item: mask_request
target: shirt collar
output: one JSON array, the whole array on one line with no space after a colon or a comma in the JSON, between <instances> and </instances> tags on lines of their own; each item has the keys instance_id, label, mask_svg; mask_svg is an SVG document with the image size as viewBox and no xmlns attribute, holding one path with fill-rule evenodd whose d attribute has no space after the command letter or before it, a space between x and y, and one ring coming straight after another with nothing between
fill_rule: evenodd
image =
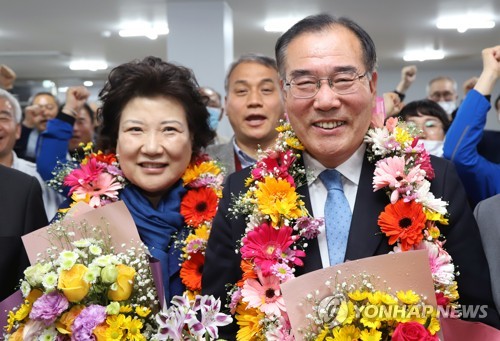
<instances>
[{"instance_id":1,"label":"shirt collar","mask_svg":"<svg viewBox=\"0 0 500 341\"><path fill-rule=\"evenodd\" d=\"M366 144L362 143L358 149L352 154L350 158L343 163L337 167L335 169L342 174L342 176L357 186L359 184L359 180L365 152L366 148ZM318 178L320 173L327 169L327 168L323 165L311 155L305 151L303 154L304 162L309 175L308 178L308 185L312 184Z\"/></svg>"},{"instance_id":2,"label":"shirt collar","mask_svg":"<svg viewBox=\"0 0 500 341\"><path fill-rule=\"evenodd\" d=\"M236 155L239 159L241 163L242 168L246 168L247 167L255 164L256 160L247 154L238 146L234 137L234 135L232 141Z\"/></svg>"}]
</instances>

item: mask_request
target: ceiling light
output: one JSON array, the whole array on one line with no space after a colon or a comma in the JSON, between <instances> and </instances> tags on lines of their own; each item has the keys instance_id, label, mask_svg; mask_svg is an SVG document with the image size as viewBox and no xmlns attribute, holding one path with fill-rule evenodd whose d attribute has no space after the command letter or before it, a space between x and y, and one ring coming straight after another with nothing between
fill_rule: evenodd
<instances>
[{"instance_id":1,"label":"ceiling light","mask_svg":"<svg viewBox=\"0 0 500 341\"><path fill-rule=\"evenodd\" d=\"M285 32L297 22L301 19L291 18L287 18L289 19L275 19L267 22L264 26L264 30L268 32Z\"/></svg>"},{"instance_id":2,"label":"ceiling light","mask_svg":"<svg viewBox=\"0 0 500 341\"><path fill-rule=\"evenodd\" d=\"M463 33L470 29L490 29L495 27L495 22L489 18L482 17L476 16L469 16L465 17L453 17L443 18L439 19L436 25L438 29L456 29L458 32Z\"/></svg>"},{"instance_id":3,"label":"ceiling light","mask_svg":"<svg viewBox=\"0 0 500 341\"><path fill-rule=\"evenodd\" d=\"M105 70L108 68L108 64L106 62L102 61L97 61L81 60L79 61L74 61L70 63L69 68L72 70L86 70L90 71Z\"/></svg>"},{"instance_id":4,"label":"ceiling light","mask_svg":"<svg viewBox=\"0 0 500 341\"><path fill-rule=\"evenodd\" d=\"M443 51L441 50L432 50L428 49L430 50L424 50L407 52L404 56L403 59L408 62L411 61L418 61L435 60L439 60L443 59L445 55Z\"/></svg>"},{"instance_id":5,"label":"ceiling light","mask_svg":"<svg viewBox=\"0 0 500 341\"><path fill-rule=\"evenodd\" d=\"M83 85L87 87L92 87L94 85L93 81L85 81L84 80Z\"/></svg>"},{"instance_id":6,"label":"ceiling light","mask_svg":"<svg viewBox=\"0 0 500 341\"><path fill-rule=\"evenodd\" d=\"M122 37L139 37L143 36L153 40L157 39L159 35L165 35L169 33L168 27L166 23L162 23L153 25L141 22L127 24L125 28L119 31L119 35Z\"/></svg>"}]
</instances>

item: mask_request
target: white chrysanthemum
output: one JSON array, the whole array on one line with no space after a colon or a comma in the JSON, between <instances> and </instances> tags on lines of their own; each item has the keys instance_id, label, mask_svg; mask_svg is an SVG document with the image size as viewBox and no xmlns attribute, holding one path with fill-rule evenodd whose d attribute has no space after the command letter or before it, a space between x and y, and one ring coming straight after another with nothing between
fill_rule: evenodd
<instances>
[{"instance_id":1,"label":"white chrysanthemum","mask_svg":"<svg viewBox=\"0 0 500 341\"><path fill-rule=\"evenodd\" d=\"M89 252L93 255L98 256L102 254L102 248L97 245L92 244L94 245L89 246Z\"/></svg>"},{"instance_id":2,"label":"white chrysanthemum","mask_svg":"<svg viewBox=\"0 0 500 341\"><path fill-rule=\"evenodd\" d=\"M87 271L83 277L84 281L88 283L92 283L92 284L96 282L97 281L97 277L95 272L87 270Z\"/></svg>"},{"instance_id":3,"label":"white chrysanthemum","mask_svg":"<svg viewBox=\"0 0 500 341\"><path fill-rule=\"evenodd\" d=\"M43 280L44 275L49 271L51 270L51 265L47 263L36 263L36 264L25 269L24 273L25 277L25 278L29 283L32 286L37 286L41 284Z\"/></svg>"},{"instance_id":4,"label":"white chrysanthemum","mask_svg":"<svg viewBox=\"0 0 500 341\"><path fill-rule=\"evenodd\" d=\"M96 258L92 263L100 267L104 267L108 265L118 264L118 259L115 255L111 255L107 254L109 255L103 255Z\"/></svg>"},{"instance_id":5,"label":"white chrysanthemum","mask_svg":"<svg viewBox=\"0 0 500 341\"><path fill-rule=\"evenodd\" d=\"M85 238L72 242L72 245L78 248L85 248L90 246L91 245L91 241L87 238Z\"/></svg>"},{"instance_id":6,"label":"white chrysanthemum","mask_svg":"<svg viewBox=\"0 0 500 341\"><path fill-rule=\"evenodd\" d=\"M50 290L54 289L56 287L58 280L58 275L54 272L50 272L46 274L45 274L43 278L42 285L43 285L45 289Z\"/></svg>"},{"instance_id":7,"label":"white chrysanthemum","mask_svg":"<svg viewBox=\"0 0 500 341\"><path fill-rule=\"evenodd\" d=\"M22 293L23 297L27 297L28 295L31 291L31 285L26 281L22 281L21 284L20 289Z\"/></svg>"},{"instance_id":8,"label":"white chrysanthemum","mask_svg":"<svg viewBox=\"0 0 500 341\"><path fill-rule=\"evenodd\" d=\"M120 310L120 305L119 303L114 301L115 302L112 302L106 306L106 313L109 315L115 315L119 314Z\"/></svg>"},{"instance_id":9,"label":"white chrysanthemum","mask_svg":"<svg viewBox=\"0 0 500 341\"><path fill-rule=\"evenodd\" d=\"M60 253L57 262L63 270L67 270L71 269L76 262L79 257L77 253L73 251L69 251L65 250Z\"/></svg>"},{"instance_id":10,"label":"white chrysanthemum","mask_svg":"<svg viewBox=\"0 0 500 341\"><path fill-rule=\"evenodd\" d=\"M37 340L42 341L50 341L57 340L58 334L56 329L54 329L56 328L52 326L48 328L43 330L43 331L40 335Z\"/></svg>"}]
</instances>

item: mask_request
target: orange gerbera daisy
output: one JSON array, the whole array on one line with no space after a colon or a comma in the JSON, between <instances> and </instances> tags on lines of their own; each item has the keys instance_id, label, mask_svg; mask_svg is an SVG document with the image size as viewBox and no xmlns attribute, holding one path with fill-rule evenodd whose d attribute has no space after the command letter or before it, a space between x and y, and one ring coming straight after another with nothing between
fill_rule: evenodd
<instances>
[{"instance_id":1,"label":"orange gerbera daisy","mask_svg":"<svg viewBox=\"0 0 500 341\"><path fill-rule=\"evenodd\" d=\"M190 258L183 262L180 272L180 276L183 284L190 290L194 291L201 290L201 281L204 262L205 258L203 254L199 253L194 253L190 255Z\"/></svg>"},{"instance_id":2,"label":"orange gerbera daisy","mask_svg":"<svg viewBox=\"0 0 500 341\"><path fill-rule=\"evenodd\" d=\"M196 227L206 221L210 221L215 215L217 207L218 199L216 194L213 189L204 187L196 189L191 189L184 197L181 203L180 213L184 216L186 224Z\"/></svg>"},{"instance_id":3,"label":"orange gerbera daisy","mask_svg":"<svg viewBox=\"0 0 500 341\"><path fill-rule=\"evenodd\" d=\"M243 287L244 282L248 279L255 278L257 278L257 275L254 270L253 265L250 261L246 260L241 260L240 267L242 270L243 274L241 279L237 282L237 286L242 287Z\"/></svg>"},{"instance_id":4,"label":"orange gerbera daisy","mask_svg":"<svg viewBox=\"0 0 500 341\"><path fill-rule=\"evenodd\" d=\"M401 199L394 204L387 205L384 211L379 215L378 224L383 232L389 239L389 244L392 245L399 241L403 251L407 251L413 246L419 244L423 238L423 233L422 231L425 227L426 217L422 205L413 201L409 202L405 202Z\"/></svg>"}]
</instances>

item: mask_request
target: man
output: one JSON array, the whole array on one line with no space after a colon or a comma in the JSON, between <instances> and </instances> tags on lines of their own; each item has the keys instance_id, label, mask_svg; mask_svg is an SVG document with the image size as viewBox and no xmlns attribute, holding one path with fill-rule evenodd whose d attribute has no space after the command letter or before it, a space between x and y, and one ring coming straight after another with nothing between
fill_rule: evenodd
<instances>
[{"instance_id":1,"label":"man","mask_svg":"<svg viewBox=\"0 0 500 341\"><path fill-rule=\"evenodd\" d=\"M230 66L225 81L226 96L225 101L225 111L235 134L229 143L209 146L207 149L207 153L224 164L227 174L254 164L257 157L258 147L265 149L272 146L277 136L276 128L280 119L284 114L283 104L280 92L278 72L274 59L263 55L249 54L241 57Z\"/></svg>"},{"instance_id":2,"label":"man","mask_svg":"<svg viewBox=\"0 0 500 341\"><path fill-rule=\"evenodd\" d=\"M456 110L457 106L458 98L457 89L457 85L456 81L449 77L445 76L439 76L429 81L427 88L427 97L428 99L438 103L446 112L451 122L452 118L452 113Z\"/></svg>"},{"instance_id":3,"label":"man","mask_svg":"<svg viewBox=\"0 0 500 341\"><path fill-rule=\"evenodd\" d=\"M221 101L222 99L221 94L209 87L200 87L199 90L200 94L205 98L206 102L207 109L210 115L209 118L209 124L212 129L217 132L213 144L221 144L226 143L230 140L226 136L232 136L232 130L226 116L224 114ZM221 123L228 129L231 133L230 135L226 135L227 131L222 131Z\"/></svg>"},{"instance_id":4,"label":"man","mask_svg":"<svg viewBox=\"0 0 500 341\"><path fill-rule=\"evenodd\" d=\"M16 290L25 268L30 265L20 237L48 224L44 209L40 185L37 180L33 177L16 170L0 165L0 248L1 252L0 263L0 273L2 274L0 284L0 301L2 301Z\"/></svg>"},{"instance_id":5,"label":"man","mask_svg":"<svg viewBox=\"0 0 500 341\"><path fill-rule=\"evenodd\" d=\"M50 180L53 176L52 172L56 166L58 161L65 162L68 158L68 152L73 151L81 143L85 144L92 141L94 136L93 112L86 102L90 94L87 88L83 86L75 86L68 89L66 93L66 101L62 109L58 112L56 117L47 123L47 129L41 134L36 162L38 171L45 181Z\"/></svg>"},{"instance_id":6,"label":"man","mask_svg":"<svg viewBox=\"0 0 500 341\"><path fill-rule=\"evenodd\" d=\"M7 91L0 89L0 164L12 168L16 169L22 172L35 177L39 181L42 188L43 200L47 217L51 219L56 213L61 202L64 201L64 197L59 194L53 189L47 186L38 173L36 169L36 164L24 159L19 158L13 149L17 139L19 138L21 129L20 124L22 115L21 108L16 98Z\"/></svg>"},{"instance_id":7,"label":"man","mask_svg":"<svg viewBox=\"0 0 500 341\"><path fill-rule=\"evenodd\" d=\"M37 153L37 148L38 138L42 132L46 129L47 122L57 115L59 108L59 104L56 98L52 93L46 92L40 92L31 97L30 104L25 110L25 116L22 122L21 136L16 143L15 150L18 156L31 162L35 162Z\"/></svg>"},{"instance_id":8,"label":"man","mask_svg":"<svg viewBox=\"0 0 500 341\"><path fill-rule=\"evenodd\" d=\"M302 196L308 211L316 217L324 217L323 207L328 193L319 177L320 173L327 168L336 170L341 173L343 190L353 214L347 238L347 245L343 260L353 260L387 253L392 250L387 238L381 234L376 220L390 200L383 192L373 192L372 182L375 166L367 160L363 140L370 124L372 109L375 105L378 74L375 69L376 59L375 47L371 38L364 30L351 20L343 18L337 19L325 14L304 18L281 36L276 45L276 54L285 102L285 108L293 129L305 148L303 158L306 170L313 174L308 184L297 189ZM447 238L446 247L460 271L458 282L462 304L489 304L487 322L500 328L500 319L492 301L489 272L476 223L467 205L463 188L453 167L448 161L432 157L432 164L437 175L430 188L435 195L449 201L450 225L441 228ZM233 220L227 215L231 204L231 193L245 192L244 182L249 175L249 169L228 176L207 247L203 275L203 292L225 299L225 283L237 283L242 274L240 267L241 255L235 252L246 226L243 216ZM317 238L310 241L305 251L304 266L298 267L295 276L330 265L325 233L321 233ZM302 96L292 88L298 84L312 84L316 84L316 91L307 96ZM346 81L353 82L349 92L337 93L334 83ZM234 331L229 328L222 337L234 338ZM306 76L310 81L302 80Z\"/></svg>"}]
</instances>

